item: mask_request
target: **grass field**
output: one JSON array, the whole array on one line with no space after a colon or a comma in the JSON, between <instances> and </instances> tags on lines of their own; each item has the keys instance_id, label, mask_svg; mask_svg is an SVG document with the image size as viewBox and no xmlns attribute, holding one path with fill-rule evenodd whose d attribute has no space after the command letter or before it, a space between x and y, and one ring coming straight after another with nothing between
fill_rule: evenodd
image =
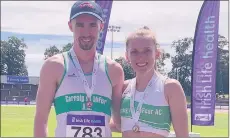
<instances>
[{"instance_id":1,"label":"grass field","mask_svg":"<svg viewBox=\"0 0 230 138\"><path fill-rule=\"evenodd\" d=\"M33 124L35 109L34 107L16 106L1 106L1 136L4 137L32 137L33 135ZM215 126L203 127L205 126L193 126L193 132L200 133L202 137L227 137L228 135L228 112L223 112L225 113L216 113L215 120ZM56 124L56 119L54 110L52 108L49 118L49 125L48 123L49 131L49 136L52 137L54 136L54 132ZM122 135L119 133L113 133L114 138L115 137L119 137Z\"/></svg>"}]
</instances>

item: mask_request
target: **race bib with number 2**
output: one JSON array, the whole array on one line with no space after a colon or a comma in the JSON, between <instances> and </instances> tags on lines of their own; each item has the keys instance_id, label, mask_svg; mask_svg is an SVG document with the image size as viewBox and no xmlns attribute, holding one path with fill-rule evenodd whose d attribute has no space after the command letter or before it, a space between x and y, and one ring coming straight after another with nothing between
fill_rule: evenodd
<instances>
[{"instance_id":1,"label":"race bib with number 2","mask_svg":"<svg viewBox=\"0 0 230 138\"><path fill-rule=\"evenodd\" d=\"M71 114L67 115L66 135L66 137L106 137L105 132L105 118L104 116L94 115L69 115Z\"/></svg>"}]
</instances>

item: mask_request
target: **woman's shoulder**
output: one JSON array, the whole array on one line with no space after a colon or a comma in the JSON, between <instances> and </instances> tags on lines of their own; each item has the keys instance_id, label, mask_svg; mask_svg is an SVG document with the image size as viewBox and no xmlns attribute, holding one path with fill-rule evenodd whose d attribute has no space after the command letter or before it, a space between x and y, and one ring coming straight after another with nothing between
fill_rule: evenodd
<instances>
[{"instance_id":1,"label":"woman's shoulder","mask_svg":"<svg viewBox=\"0 0 230 138\"><path fill-rule=\"evenodd\" d=\"M181 85L179 81L178 80L167 77L165 80L165 86L172 87L177 87L179 85L180 86Z\"/></svg>"},{"instance_id":2,"label":"woman's shoulder","mask_svg":"<svg viewBox=\"0 0 230 138\"><path fill-rule=\"evenodd\" d=\"M161 74L162 73L157 73L158 79L163 82L164 86L176 87L173 85L177 85L181 83L175 79L169 77L169 76Z\"/></svg>"},{"instance_id":3,"label":"woman's shoulder","mask_svg":"<svg viewBox=\"0 0 230 138\"><path fill-rule=\"evenodd\" d=\"M175 79L169 78L168 78L165 80L164 87L165 92L170 98L171 96L184 95L184 92L182 87L179 81Z\"/></svg>"}]
</instances>

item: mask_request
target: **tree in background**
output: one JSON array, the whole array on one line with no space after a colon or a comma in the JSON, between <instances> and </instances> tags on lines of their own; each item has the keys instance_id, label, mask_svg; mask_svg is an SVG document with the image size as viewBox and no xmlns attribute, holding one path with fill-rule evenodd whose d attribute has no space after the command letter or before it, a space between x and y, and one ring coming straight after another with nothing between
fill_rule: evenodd
<instances>
[{"instance_id":1,"label":"tree in background","mask_svg":"<svg viewBox=\"0 0 230 138\"><path fill-rule=\"evenodd\" d=\"M57 54L61 52L60 51L55 45L51 46L50 47L46 49L44 54L45 58L44 57L45 61L47 58L52 57L52 56Z\"/></svg>"},{"instance_id":2,"label":"tree in background","mask_svg":"<svg viewBox=\"0 0 230 138\"><path fill-rule=\"evenodd\" d=\"M72 43L69 43L65 45L65 47L64 45L60 51L55 45L51 46L45 50L44 56L46 56L44 58L45 60L50 57L52 57L52 56L57 54L60 53L65 52L71 49L72 45Z\"/></svg>"},{"instance_id":3,"label":"tree in background","mask_svg":"<svg viewBox=\"0 0 230 138\"><path fill-rule=\"evenodd\" d=\"M25 63L25 59L26 53L25 55L25 50L27 47L28 46L24 43L24 39L19 39L16 37L12 36L10 37L9 37L7 41L3 40L3 42L1 39L1 75L11 75L24 76L28 76L28 73L27 68Z\"/></svg>"},{"instance_id":4,"label":"tree in background","mask_svg":"<svg viewBox=\"0 0 230 138\"><path fill-rule=\"evenodd\" d=\"M114 60L119 63L122 67L124 71L125 80L131 79L135 77L135 73L131 66L129 62L127 62L127 61L124 57L120 57Z\"/></svg>"},{"instance_id":5,"label":"tree in background","mask_svg":"<svg viewBox=\"0 0 230 138\"><path fill-rule=\"evenodd\" d=\"M167 75L166 71L165 70L165 65L166 65L164 61L165 61L165 60L170 58L170 54L165 52L162 48L161 53L161 55L159 59L156 60L157 68L157 69L161 74L166 75ZM159 45L158 43L157 45Z\"/></svg>"},{"instance_id":6,"label":"tree in background","mask_svg":"<svg viewBox=\"0 0 230 138\"><path fill-rule=\"evenodd\" d=\"M223 36L219 35L218 44L218 49L217 64L216 85L217 89L216 89L218 93L227 94L229 93L229 43L227 39Z\"/></svg>"},{"instance_id":7,"label":"tree in background","mask_svg":"<svg viewBox=\"0 0 230 138\"><path fill-rule=\"evenodd\" d=\"M176 41L173 41L172 46L172 47L176 52L176 56L172 57L171 59L172 65L172 69L168 74L169 77L177 79L181 84L184 90L186 95L189 96L191 95L191 86L192 62L192 51L193 39L191 38L185 37L187 38L180 39ZM219 34L218 43L218 51L217 70L216 81L217 91L215 92L219 93L221 91L228 93L229 88L228 84L228 80L229 74L228 75L229 66L229 62L228 60L229 56L228 51L230 50L224 48L228 47L228 40L224 37L220 35Z\"/></svg>"},{"instance_id":8,"label":"tree in background","mask_svg":"<svg viewBox=\"0 0 230 138\"><path fill-rule=\"evenodd\" d=\"M168 74L169 77L177 79L181 84L187 96L190 95L191 91L191 73L192 67L191 69L192 61L192 51L189 51L190 46L191 47L193 40L190 36L190 38L186 37L187 38L180 39L176 41L173 41L171 46L176 52L176 56L172 57L171 56L172 69Z\"/></svg>"},{"instance_id":9,"label":"tree in background","mask_svg":"<svg viewBox=\"0 0 230 138\"><path fill-rule=\"evenodd\" d=\"M70 50L72 48L73 44L71 43L66 44L62 49L61 52L65 52Z\"/></svg>"}]
</instances>

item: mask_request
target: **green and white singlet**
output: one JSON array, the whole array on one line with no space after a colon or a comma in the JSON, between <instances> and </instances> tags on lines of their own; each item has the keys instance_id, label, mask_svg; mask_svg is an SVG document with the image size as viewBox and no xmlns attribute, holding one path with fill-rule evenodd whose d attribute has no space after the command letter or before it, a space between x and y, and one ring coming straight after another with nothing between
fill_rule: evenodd
<instances>
[{"instance_id":1,"label":"green and white singlet","mask_svg":"<svg viewBox=\"0 0 230 138\"><path fill-rule=\"evenodd\" d=\"M111 81L108 75L106 58L102 55L98 54L99 64L98 70L97 72L96 83L94 91L92 94L92 101L93 105L90 109L86 106L87 98L82 82L74 65L73 59L69 51L63 53L65 68L61 82L58 87L55 96L54 102L54 106L56 114L57 126L55 132L55 137L111 137L111 131L109 125L110 120L111 116L111 106L112 88ZM89 85L91 88L92 82L92 74L84 74Z\"/></svg>"},{"instance_id":2,"label":"green and white singlet","mask_svg":"<svg viewBox=\"0 0 230 138\"><path fill-rule=\"evenodd\" d=\"M171 118L169 106L165 98L164 89L164 85L166 78L162 76L158 76L154 75L154 76L156 80L154 84L148 89L148 93L143 101L143 104L140 110L140 116L137 122L138 123L135 123L135 119L132 116L130 105L131 93L131 85L132 81L130 81L127 87L123 93L121 107L121 131L123 132L133 130L133 127L137 124L139 127L139 131L150 132L161 135L166 137L169 135L171 124ZM142 99L144 95L144 92L139 92L136 90L134 98L134 108L136 113L137 109L139 103Z\"/></svg>"}]
</instances>

